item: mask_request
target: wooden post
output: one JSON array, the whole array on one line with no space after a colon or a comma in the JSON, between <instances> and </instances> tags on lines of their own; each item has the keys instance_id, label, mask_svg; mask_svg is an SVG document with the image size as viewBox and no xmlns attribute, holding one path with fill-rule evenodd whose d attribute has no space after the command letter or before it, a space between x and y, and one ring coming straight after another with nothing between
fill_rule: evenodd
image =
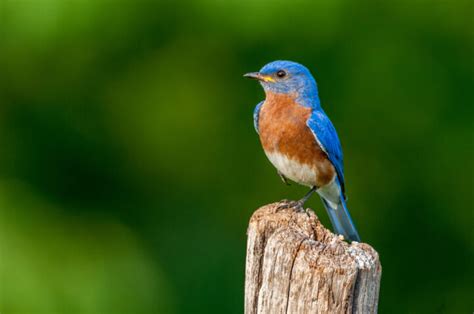
<instances>
[{"instance_id":1,"label":"wooden post","mask_svg":"<svg viewBox=\"0 0 474 314\"><path fill-rule=\"evenodd\" d=\"M250 220L248 231L245 288L245 314L271 313L377 313L378 298L381 274L381 267L377 251L367 244L354 242L349 244L323 226L313 211L309 210L307 212L290 207L290 203L282 202L264 206L257 210ZM283 208L286 203L287 208Z\"/></svg>"}]
</instances>

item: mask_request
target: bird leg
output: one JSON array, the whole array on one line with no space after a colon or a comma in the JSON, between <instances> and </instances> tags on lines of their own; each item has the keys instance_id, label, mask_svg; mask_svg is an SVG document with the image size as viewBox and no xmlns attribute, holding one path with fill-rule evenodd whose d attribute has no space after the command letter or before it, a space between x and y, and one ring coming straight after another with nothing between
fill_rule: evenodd
<instances>
[{"instance_id":1,"label":"bird leg","mask_svg":"<svg viewBox=\"0 0 474 314\"><path fill-rule=\"evenodd\" d=\"M304 196L303 198L296 202L299 204L299 207L303 207L306 202L310 197L317 189L316 185L315 187L314 185Z\"/></svg>"},{"instance_id":2,"label":"bird leg","mask_svg":"<svg viewBox=\"0 0 474 314\"><path fill-rule=\"evenodd\" d=\"M283 182L287 185L291 185L286 177L279 171L277 171L278 174Z\"/></svg>"},{"instance_id":3,"label":"bird leg","mask_svg":"<svg viewBox=\"0 0 474 314\"><path fill-rule=\"evenodd\" d=\"M296 208L301 210L305 209L303 207L306 202L310 197L318 188L319 187L313 186L307 194L305 194L303 198L297 201L293 201L283 200L281 205L278 207L278 211L279 209Z\"/></svg>"}]
</instances>

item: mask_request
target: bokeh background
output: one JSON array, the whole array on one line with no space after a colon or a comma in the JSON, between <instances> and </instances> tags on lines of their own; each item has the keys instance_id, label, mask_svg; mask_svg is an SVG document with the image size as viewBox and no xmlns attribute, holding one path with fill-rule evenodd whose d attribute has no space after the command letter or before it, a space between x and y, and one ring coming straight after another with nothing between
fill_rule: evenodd
<instances>
[{"instance_id":1,"label":"bokeh background","mask_svg":"<svg viewBox=\"0 0 474 314\"><path fill-rule=\"evenodd\" d=\"M381 313L470 313L474 310L473 177L474 34L472 1L341 1L250 1L0 0L0 313L242 313L247 220L258 206L285 198L300 198L306 191L303 187L283 185L262 151L252 123L253 108L264 96L260 86L241 77L275 59L291 59L309 66L318 81L323 106L337 127L344 149L349 207L363 239L377 249L384 265L379 308ZM329 224L318 197L308 203Z\"/></svg>"}]
</instances>

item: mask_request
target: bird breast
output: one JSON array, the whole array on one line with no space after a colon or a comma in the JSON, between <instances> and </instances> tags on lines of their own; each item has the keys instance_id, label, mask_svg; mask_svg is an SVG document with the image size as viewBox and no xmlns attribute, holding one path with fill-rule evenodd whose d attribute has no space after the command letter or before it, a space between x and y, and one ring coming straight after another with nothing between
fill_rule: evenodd
<instances>
[{"instance_id":1,"label":"bird breast","mask_svg":"<svg viewBox=\"0 0 474 314\"><path fill-rule=\"evenodd\" d=\"M333 179L335 175L335 169L328 159L326 154L318 144L314 135L306 124L312 112L311 108L300 105L295 101L296 97L293 95L281 94L267 94L267 97L260 111L258 120L260 138L263 148L268 158L275 167L286 177L302 185L322 187L330 183Z\"/></svg>"}]
</instances>

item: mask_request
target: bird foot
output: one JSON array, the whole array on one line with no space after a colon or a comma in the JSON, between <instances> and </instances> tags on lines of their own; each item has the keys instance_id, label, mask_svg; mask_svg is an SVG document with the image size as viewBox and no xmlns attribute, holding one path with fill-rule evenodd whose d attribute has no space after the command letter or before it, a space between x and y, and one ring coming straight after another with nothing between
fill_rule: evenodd
<instances>
[{"instance_id":1,"label":"bird foot","mask_svg":"<svg viewBox=\"0 0 474 314\"><path fill-rule=\"evenodd\" d=\"M283 209L295 208L299 211L305 211L304 209L304 205L309 198L318 188L314 185L307 194L301 199L297 201L288 200L284 199L285 200L280 201L280 205L278 206L277 211Z\"/></svg>"},{"instance_id":2,"label":"bird foot","mask_svg":"<svg viewBox=\"0 0 474 314\"><path fill-rule=\"evenodd\" d=\"M284 199L285 200L280 201L280 202L277 208L277 211L285 209L289 209L292 208L297 210L298 211L304 211L304 206L303 208L304 203L302 200L296 201Z\"/></svg>"}]
</instances>

